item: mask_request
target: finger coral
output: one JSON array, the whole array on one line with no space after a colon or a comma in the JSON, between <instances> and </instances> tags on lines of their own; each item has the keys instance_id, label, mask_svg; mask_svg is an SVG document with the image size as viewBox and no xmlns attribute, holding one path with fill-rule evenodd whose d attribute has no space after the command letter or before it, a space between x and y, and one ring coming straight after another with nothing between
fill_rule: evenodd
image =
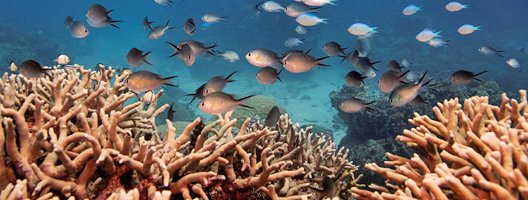
<instances>
[{"instance_id":1,"label":"finger coral","mask_svg":"<svg viewBox=\"0 0 528 200\"><path fill-rule=\"evenodd\" d=\"M528 158L527 154L528 130L528 111L526 91L520 90L520 102L514 99L510 99L503 93L502 98L502 104L498 106L489 105L487 97L473 97L465 100L461 105L457 99L446 100L432 109L437 119L432 119L427 116L421 116L416 113L414 118L408 121L417 127L406 131L395 139L418 152L411 159L387 153L389 161L385 161L385 165L395 167L395 169L382 167L372 163L366 164L365 167L381 175L387 179L385 187L374 185L368 187L375 192L357 188L351 189L356 199L489 199L528 199Z\"/></svg>"},{"instance_id":2,"label":"finger coral","mask_svg":"<svg viewBox=\"0 0 528 200\"><path fill-rule=\"evenodd\" d=\"M265 197L276 199L338 198L349 199L352 194L349 189L359 186L357 182L361 176L354 176L357 167L347 160L348 150L336 148L336 144L321 134L311 133L311 127L300 129L298 124L293 124L287 115L282 115L276 127L269 129L259 122L250 124L251 119L247 118L237 132L234 127L238 119L230 119L232 111L212 123L204 124L198 117L183 130L176 130L168 119L168 131L161 135L153 119L168 107L168 103L157 108L157 101L164 91L159 92L147 108L144 102L124 103L134 96L123 84L127 75L115 76L115 69L104 69L100 71L55 69L51 77L29 78L19 75L4 75L0 82L1 119L0 135L0 197L42 199L57 198L84 199L195 199L241 199Z\"/></svg>"}]
</instances>

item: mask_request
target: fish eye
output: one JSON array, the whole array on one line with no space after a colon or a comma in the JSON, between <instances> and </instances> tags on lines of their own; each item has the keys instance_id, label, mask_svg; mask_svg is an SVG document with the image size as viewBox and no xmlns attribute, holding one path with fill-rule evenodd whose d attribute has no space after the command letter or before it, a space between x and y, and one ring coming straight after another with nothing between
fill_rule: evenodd
<instances>
[{"instance_id":1,"label":"fish eye","mask_svg":"<svg viewBox=\"0 0 528 200\"><path fill-rule=\"evenodd\" d=\"M201 102L201 106L205 106L205 103L203 102Z\"/></svg>"},{"instance_id":2,"label":"fish eye","mask_svg":"<svg viewBox=\"0 0 528 200\"><path fill-rule=\"evenodd\" d=\"M251 53L248 53L248 56L251 56Z\"/></svg>"},{"instance_id":3,"label":"fish eye","mask_svg":"<svg viewBox=\"0 0 528 200\"><path fill-rule=\"evenodd\" d=\"M390 102L393 102L393 99L390 99Z\"/></svg>"}]
</instances>

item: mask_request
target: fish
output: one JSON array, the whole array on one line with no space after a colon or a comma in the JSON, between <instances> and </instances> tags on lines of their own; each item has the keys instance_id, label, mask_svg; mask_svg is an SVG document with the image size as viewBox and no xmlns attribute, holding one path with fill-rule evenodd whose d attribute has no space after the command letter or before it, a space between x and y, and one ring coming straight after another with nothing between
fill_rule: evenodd
<instances>
[{"instance_id":1,"label":"fish","mask_svg":"<svg viewBox=\"0 0 528 200\"><path fill-rule=\"evenodd\" d=\"M405 77L406 82L411 82L415 80L417 80L415 79L419 76L417 74L412 71L410 71Z\"/></svg>"},{"instance_id":2,"label":"fish","mask_svg":"<svg viewBox=\"0 0 528 200\"><path fill-rule=\"evenodd\" d=\"M268 85L273 83L277 81L276 80L282 81L279 76L280 74L284 69L281 69L278 73L277 70L275 68L269 67L262 67L258 72L256 75L256 78L259 83L264 85Z\"/></svg>"},{"instance_id":3,"label":"fish","mask_svg":"<svg viewBox=\"0 0 528 200\"><path fill-rule=\"evenodd\" d=\"M407 59L403 59L401 63L403 65L401 66L407 67L411 67L412 63L410 63Z\"/></svg>"},{"instance_id":4,"label":"fish","mask_svg":"<svg viewBox=\"0 0 528 200\"><path fill-rule=\"evenodd\" d=\"M146 16L143 21L142 24L143 22L143 26L145 30L147 30L151 29L151 25L154 21L149 22L148 19L148 17Z\"/></svg>"},{"instance_id":5,"label":"fish","mask_svg":"<svg viewBox=\"0 0 528 200\"><path fill-rule=\"evenodd\" d=\"M312 8L307 5L303 3L295 2L293 2L285 8L284 7L284 11L288 16L293 17L297 17L302 14L305 13L318 13L314 10L321 8L322 7L314 7Z\"/></svg>"},{"instance_id":6,"label":"fish","mask_svg":"<svg viewBox=\"0 0 528 200\"><path fill-rule=\"evenodd\" d=\"M339 56L337 57L341 57L343 58L341 62L341 63L346 60L347 61L352 62L353 66L356 67L357 67L357 64L359 60L359 54L357 50L355 50L351 52L346 54L345 56Z\"/></svg>"},{"instance_id":7,"label":"fish","mask_svg":"<svg viewBox=\"0 0 528 200\"><path fill-rule=\"evenodd\" d=\"M56 62L60 65L64 65L70 62L70 60L68 56L66 55L60 55L53 61Z\"/></svg>"},{"instance_id":8,"label":"fish","mask_svg":"<svg viewBox=\"0 0 528 200\"><path fill-rule=\"evenodd\" d=\"M124 22L120 20L113 20L106 18L104 21L96 23L92 22L89 20L87 20L88 24L93 27L97 28L101 28L106 27L111 25L112 26L116 28L121 29L121 28L114 24L118 22Z\"/></svg>"},{"instance_id":9,"label":"fish","mask_svg":"<svg viewBox=\"0 0 528 200\"><path fill-rule=\"evenodd\" d=\"M67 27L65 28L70 28L73 22L73 17L69 16L67 16L64 22L64 25Z\"/></svg>"},{"instance_id":10,"label":"fish","mask_svg":"<svg viewBox=\"0 0 528 200\"><path fill-rule=\"evenodd\" d=\"M293 38L289 38L285 41L284 45L287 47L291 48L298 45L303 44L305 44L302 42L306 39Z\"/></svg>"},{"instance_id":11,"label":"fish","mask_svg":"<svg viewBox=\"0 0 528 200\"><path fill-rule=\"evenodd\" d=\"M163 85L167 85L175 87L177 87L177 86L167 81L177 77L178 76L172 76L165 78L160 78L162 77L158 74L153 73L145 70L141 70L131 73L126 79L125 78L124 85L131 90L135 91L140 92L151 90L155 90L159 88Z\"/></svg>"},{"instance_id":12,"label":"fish","mask_svg":"<svg viewBox=\"0 0 528 200\"><path fill-rule=\"evenodd\" d=\"M266 1L262 6L263 9L268 12L279 12L284 11L284 7L283 7L278 3L274 1Z\"/></svg>"},{"instance_id":13,"label":"fish","mask_svg":"<svg viewBox=\"0 0 528 200\"><path fill-rule=\"evenodd\" d=\"M378 63L382 61L371 62L369 58L367 57L360 57L357 63L356 69L360 72L366 72L371 68L377 71L378 71L373 65Z\"/></svg>"},{"instance_id":14,"label":"fish","mask_svg":"<svg viewBox=\"0 0 528 200\"><path fill-rule=\"evenodd\" d=\"M421 10L420 8L424 6L420 6L418 7L414 5L410 5L405 8L404 9L402 12L403 14L407 16L415 14L417 11Z\"/></svg>"},{"instance_id":15,"label":"fish","mask_svg":"<svg viewBox=\"0 0 528 200\"><path fill-rule=\"evenodd\" d=\"M82 38L86 37L89 33L89 31L86 25L83 23L79 21L74 21L71 26L70 29L70 30L72 37L77 38Z\"/></svg>"},{"instance_id":16,"label":"fish","mask_svg":"<svg viewBox=\"0 0 528 200\"><path fill-rule=\"evenodd\" d=\"M132 74L132 71L131 70L127 68L123 68L121 71L121 69L117 69L118 73L120 76L124 74Z\"/></svg>"},{"instance_id":17,"label":"fish","mask_svg":"<svg viewBox=\"0 0 528 200\"><path fill-rule=\"evenodd\" d=\"M150 91L146 91L141 97L140 99L143 103L144 102L148 104L152 104L151 103L156 100L156 96L152 90L148 90Z\"/></svg>"},{"instance_id":18,"label":"fish","mask_svg":"<svg viewBox=\"0 0 528 200\"><path fill-rule=\"evenodd\" d=\"M431 46L434 47L446 46L445 45L449 46L448 42L451 40L443 40L442 38L438 38L436 37L426 42Z\"/></svg>"},{"instance_id":19,"label":"fish","mask_svg":"<svg viewBox=\"0 0 528 200\"><path fill-rule=\"evenodd\" d=\"M347 48L341 48L341 45L335 42L332 41L325 44L322 49L324 53L328 55L329 56L335 56L341 54L345 55L344 50L349 49Z\"/></svg>"},{"instance_id":20,"label":"fish","mask_svg":"<svg viewBox=\"0 0 528 200\"><path fill-rule=\"evenodd\" d=\"M422 87L427 85L431 81L425 82L427 83L422 83L425 77L428 72L425 72L421 79L415 84L414 82L410 82L399 86L397 87L391 92L389 101L392 106L396 107L400 107L412 101L417 96L419 92Z\"/></svg>"},{"instance_id":21,"label":"fish","mask_svg":"<svg viewBox=\"0 0 528 200\"><path fill-rule=\"evenodd\" d=\"M322 6L328 4L336 6L338 6L334 3L332 3L338 0L302 0L306 5L313 6Z\"/></svg>"},{"instance_id":22,"label":"fish","mask_svg":"<svg viewBox=\"0 0 528 200\"><path fill-rule=\"evenodd\" d=\"M296 18L296 20L300 25L307 26L312 26L316 25L320 23L328 24L325 20L327 19L325 18L320 18L310 13L303 13Z\"/></svg>"},{"instance_id":23,"label":"fish","mask_svg":"<svg viewBox=\"0 0 528 200\"><path fill-rule=\"evenodd\" d=\"M281 63L279 58L277 54L274 52L267 49L261 48L256 48L247 53L245 57L248 62L253 65L259 67L265 67L269 66L278 69L281 67Z\"/></svg>"},{"instance_id":24,"label":"fish","mask_svg":"<svg viewBox=\"0 0 528 200\"><path fill-rule=\"evenodd\" d=\"M455 72L454 72L452 76L450 78L451 83L458 86L465 85L472 81L472 80L476 80L482 82L484 82L476 77L488 71L485 71L475 74L472 72L464 70L460 70Z\"/></svg>"},{"instance_id":25,"label":"fish","mask_svg":"<svg viewBox=\"0 0 528 200\"><path fill-rule=\"evenodd\" d=\"M178 58L184 61L185 65L190 66L192 66L196 59L196 57L190 45L188 44L184 44L180 46L176 46L173 44L169 42L166 43L170 44L176 51L175 53L169 56L170 57L174 57L172 56L178 55Z\"/></svg>"},{"instance_id":26,"label":"fish","mask_svg":"<svg viewBox=\"0 0 528 200\"><path fill-rule=\"evenodd\" d=\"M75 64L73 65L64 65L64 68L67 69L75 70L76 69L81 69L84 67L81 65Z\"/></svg>"},{"instance_id":27,"label":"fish","mask_svg":"<svg viewBox=\"0 0 528 200\"><path fill-rule=\"evenodd\" d=\"M205 84L202 85L194 91L196 92L191 94L187 94L184 96L193 96L193 97L189 104L191 104L196 98L201 99L203 99L204 95L203 97L203 91L205 87Z\"/></svg>"},{"instance_id":28,"label":"fish","mask_svg":"<svg viewBox=\"0 0 528 200\"><path fill-rule=\"evenodd\" d=\"M416 39L421 42L426 42L430 40L435 37L442 37L438 34L442 32L443 31L440 31L436 32L436 33L429 29L425 29L422 31L417 35L416 34Z\"/></svg>"},{"instance_id":29,"label":"fish","mask_svg":"<svg viewBox=\"0 0 528 200\"><path fill-rule=\"evenodd\" d=\"M12 72L16 72L18 69L17 65L13 62L15 61L11 61L9 67L9 68Z\"/></svg>"},{"instance_id":30,"label":"fish","mask_svg":"<svg viewBox=\"0 0 528 200\"><path fill-rule=\"evenodd\" d=\"M183 26L184 31L189 35L193 35L195 32L195 27L196 29L194 21L192 18L188 18L190 19L187 19Z\"/></svg>"},{"instance_id":31,"label":"fish","mask_svg":"<svg viewBox=\"0 0 528 200\"><path fill-rule=\"evenodd\" d=\"M96 23L94 24L100 23L108 19L109 18L109 14L114 10L107 11L107 9L103 6L99 4L93 4L93 5L89 7L88 11L86 13L87 20L88 20L92 23Z\"/></svg>"},{"instance_id":32,"label":"fish","mask_svg":"<svg viewBox=\"0 0 528 200\"><path fill-rule=\"evenodd\" d=\"M331 129L327 129L322 133L325 135L331 138L334 138L333 131Z\"/></svg>"},{"instance_id":33,"label":"fish","mask_svg":"<svg viewBox=\"0 0 528 200\"><path fill-rule=\"evenodd\" d=\"M376 74L374 70L372 69L374 68L370 68L366 71L361 73L363 77L364 76L368 78L365 79L371 79L377 76L376 75Z\"/></svg>"},{"instance_id":34,"label":"fish","mask_svg":"<svg viewBox=\"0 0 528 200\"><path fill-rule=\"evenodd\" d=\"M469 7L469 5L463 5L458 2L452 2L448 3L445 7L448 11L452 12L461 11L459 10L466 8L464 9L468 9Z\"/></svg>"},{"instance_id":35,"label":"fish","mask_svg":"<svg viewBox=\"0 0 528 200\"><path fill-rule=\"evenodd\" d=\"M154 0L155 2L161 5L167 5L172 8L171 3L175 3L173 1L169 0Z\"/></svg>"},{"instance_id":36,"label":"fish","mask_svg":"<svg viewBox=\"0 0 528 200\"><path fill-rule=\"evenodd\" d=\"M514 58L510 59L507 62L508 65L516 69L520 69L520 71L522 71L522 67L521 63L518 59Z\"/></svg>"},{"instance_id":37,"label":"fish","mask_svg":"<svg viewBox=\"0 0 528 200\"><path fill-rule=\"evenodd\" d=\"M495 48L485 45L487 46L483 46L478 49L480 53L481 53L485 55L493 55L495 54L501 56L499 57L504 57L500 54L498 54L505 51L500 51L495 49Z\"/></svg>"},{"instance_id":38,"label":"fish","mask_svg":"<svg viewBox=\"0 0 528 200\"><path fill-rule=\"evenodd\" d=\"M212 13L208 13L204 15L201 18L204 22L209 23L214 23L222 21L226 22L228 21L224 21L226 20L224 19L229 17L225 16L222 17L216 14Z\"/></svg>"},{"instance_id":39,"label":"fish","mask_svg":"<svg viewBox=\"0 0 528 200\"><path fill-rule=\"evenodd\" d=\"M260 9L261 4L262 6L262 2L259 2L259 3L255 5L254 9L257 16L257 18L260 14L261 10Z\"/></svg>"},{"instance_id":40,"label":"fish","mask_svg":"<svg viewBox=\"0 0 528 200\"><path fill-rule=\"evenodd\" d=\"M44 69L41 64L33 60L26 60L19 65L19 70L22 75L29 78L37 78L43 76L41 75L45 75L52 79L52 76L48 73L54 69Z\"/></svg>"},{"instance_id":41,"label":"fish","mask_svg":"<svg viewBox=\"0 0 528 200\"><path fill-rule=\"evenodd\" d=\"M339 106L340 109L344 112L348 113L352 113L360 111L364 109L368 111L373 111L375 110L369 107L367 107L371 104L375 103L375 101L367 103L365 101L352 97L342 101L342 102Z\"/></svg>"},{"instance_id":42,"label":"fish","mask_svg":"<svg viewBox=\"0 0 528 200\"><path fill-rule=\"evenodd\" d=\"M397 87L398 83L403 82L404 84L403 80L408 72L410 72L410 70L403 73L395 71L389 70L383 74L378 81L378 86L382 92L390 92L394 90Z\"/></svg>"},{"instance_id":43,"label":"fish","mask_svg":"<svg viewBox=\"0 0 528 200\"><path fill-rule=\"evenodd\" d=\"M376 34L378 34L378 32L368 32L368 33L361 35L360 35L356 38L359 40L371 40L372 36Z\"/></svg>"},{"instance_id":44,"label":"fish","mask_svg":"<svg viewBox=\"0 0 528 200\"><path fill-rule=\"evenodd\" d=\"M426 103L427 99L423 99L420 95L417 95L410 103L409 101L409 105L413 106L417 106L422 104L425 103Z\"/></svg>"},{"instance_id":45,"label":"fish","mask_svg":"<svg viewBox=\"0 0 528 200\"><path fill-rule=\"evenodd\" d=\"M402 70L401 69L405 67L400 67L399 63L397 61L393 60L392 60L387 64L387 68L390 72L391 71L397 72L401 74L402 72Z\"/></svg>"},{"instance_id":46,"label":"fish","mask_svg":"<svg viewBox=\"0 0 528 200\"><path fill-rule=\"evenodd\" d=\"M166 30L174 28L175 27L169 27L169 23L170 21L169 19L165 26L161 25L150 29L152 30L149 32L148 38L151 40L156 40L158 39L165 34Z\"/></svg>"},{"instance_id":47,"label":"fish","mask_svg":"<svg viewBox=\"0 0 528 200\"><path fill-rule=\"evenodd\" d=\"M363 76L359 73L355 71L350 71L345 77L345 81L347 84L347 85L351 87L355 87L361 85L361 83L365 83L364 80L365 79L368 77L364 76Z\"/></svg>"},{"instance_id":48,"label":"fish","mask_svg":"<svg viewBox=\"0 0 528 200\"><path fill-rule=\"evenodd\" d=\"M328 56L317 59L316 59L312 56L308 55L304 53L291 53L282 59L283 67L290 72L295 73L299 73L308 71L314 68L318 65L323 66L330 66L325 64L321 63L321 61L327 58L328 58Z\"/></svg>"},{"instance_id":49,"label":"fish","mask_svg":"<svg viewBox=\"0 0 528 200\"><path fill-rule=\"evenodd\" d=\"M369 40L357 40L357 43L355 48L358 52L359 53L359 57L368 57L369 54L371 50L371 41Z\"/></svg>"},{"instance_id":50,"label":"fish","mask_svg":"<svg viewBox=\"0 0 528 200\"><path fill-rule=\"evenodd\" d=\"M270 111L269 111L267 116L264 122L264 125L267 127L275 127L277 124L281 115L279 108L277 106L273 106L275 107L272 107Z\"/></svg>"},{"instance_id":51,"label":"fish","mask_svg":"<svg viewBox=\"0 0 528 200\"><path fill-rule=\"evenodd\" d=\"M482 29L478 29L482 26L476 26L476 27L472 25L468 24L465 24L461 26L458 30L459 33L463 35L471 34L472 33L476 30L480 30Z\"/></svg>"},{"instance_id":52,"label":"fish","mask_svg":"<svg viewBox=\"0 0 528 200\"><path fill-rule=\"evenodd\" d=\"M199 42L192 40L184 40L177 44L178 49L179 48L181 48L181 46L187 44L191 47L194 56L195 55L197 57L203 54L203 53L212 54L214 54L208 50L218 46L215 44L211 46L207 47L206 47L204 43Z\"/></svg>"},{"instance_id":53,"label":"fish","mask_svg":"<svg viewBox=\"0 0 528 200\"><path fill-rule=\"evenodd\" d=\"M240 106L248 108L252 108L253 107L243 104L243 101L248 99L254 96L254 95L247 96L239 99L234 99L233 95L220 92L215 92L203 97L202 101L198 104L198 108L205 113L214 115L218 114L222 114L235 109L236 106Z\"/></svg>"},{"instance_id":54,"label":"fish","mask_svg":"<svg viewBox=\"0 0 528 200\"><path fill-rule=\"evenodd\" d=\"M287 51L283 54L282 58L286 57L287 56L292 53L304 53L304 52L305 51L296 49L292 49ZM306 53L307 55L311 50L310 48Z\"/></svg>"},{"instance_id":55,"label":"fish","mask_svg":"<svg viewBox=\"0 0 528 200\"><path fill-rule=\"evenodd\" d=\"M364 35L370 32L377 33L379 32L376 30L380 28L378 27L369 27L368 25L361 23L355 23L348 27L348 31L353 35L358 35L356 36L363 35Z\"/></svg>"},{"instance_id":56,"label":"fish","mask_svg":"<svg viewBox=\"0 0 528 200\"><path fill-rule=\"evenodd\" d=\"M223 90L229 82L233 82L236 80L229 79L238 71L234 71L234 72L224 78L224 76L217 76L213 77L207 81L203 89L203 96L206 96L214 92L219 92Z\"/></svg>"},{"instance_id":57,"label":"fish","mask_svg":"<svg viewBox=\"0 0 528 200\"><path fill-rule=\"evenodd\" d=\"M295 28L295 31L299 34L303 35L306 34L310 35L309 32L310 30L303 26L299 25Z\"/></svg>"},{"instance_id":58,"label":"fish","mask_svg":"<svg viewBox=\"0 0 528 200\"><path fill-rule=\"evenodd\" d=\"M172 122L173 120L174 115L175 111L173 110L174 102L173 102L169 108L167 114L167 119Z\"/></svg>"},{"instance_id":59,"label":"fish","mask_svg":"<svg viewBox=\"0 0 528 200\"><path fill-rule=\"evenodd\" d=\"M143 51L139 50L136 48L131 48L126 57L129 65L134 68L140 66L144 62L150 65L153 65L146 60L146 56L151 53L151 51L147 52L148 53L143 54Z\"/></svg>"},{"instance_id":60,"label":"fish","mask_svg":"<svg viewBox=\"0 0 528 200\"><path fill-rule=\"evenodd\" d=\"M235 62L239 60L240 59L238 54L236 52L232 51L226 51L223 53L218 52L221 54L217 55L218 56L222 56L224 59L229 61L230 62Z\"/></svg>"}]
</instances>

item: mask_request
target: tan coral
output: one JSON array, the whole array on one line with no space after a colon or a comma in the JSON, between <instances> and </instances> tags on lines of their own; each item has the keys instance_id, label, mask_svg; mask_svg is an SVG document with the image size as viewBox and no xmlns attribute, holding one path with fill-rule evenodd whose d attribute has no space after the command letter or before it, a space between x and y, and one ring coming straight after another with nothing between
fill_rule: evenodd
<instances>
[{"instance_id":1,"label":"tan coral","mask_svg":"<svg viewBox=\"0 0 528 200\"><path fill-rule=\"evenodd\" d=\"M176 130L168 120L168 130L164 138L160 137L154 118L167 108L168 104L157 107L157 101L164 91L158 92L148 109L144 110L145 104L140 102L124 105L125 101L134 97L123 84L127 75L115 76L115 70L104 68L100 71L57 69L51 74L53 78L45 77L29 79L20 75L4 75L0 82L4 90L0 92L2 125L0 129L0 188L5 190L2 195L35 199L39 198L100 199L166 199L173 195L189 199L193 198L214 199L242 199L252 195L268 194L273 199L338 197L348 199L351 194L349 189L358 185L357 180L362 176L354 177L357 167L347 160L348 150L336 149L336 144L320 134L311 133L311 128L299 130L299 124L293 124L287 115L281 116L277 130L269 130L259 123L249 125L251 119L245 119L239 132L232 131L237 119L230 119L231 112L206 127L199 118L189 124L183 131ZM19 192L13 192L13 188L24 188ZM319 196L314 192L319 190L325 190ZM278 192L270 191L275 186ZM21 177L26 181L16 181Z\"/></svg>"},{"instance_id":2,"label":"tan coral","mask_svg":"<svg viewBox=\"0 0 528 200\"><path fill-rule=\"evenodd\" d=\"M403 130L404 135L397 136L397 140L418 152L420 156L416 154L410 159L401 157L387 153L387 157L392 161L386 161L384 165L396 167L395 169L379 167L375 164L368 164L364 166L388 179L386 188L374 185L369 187L377 192L353 188L354 197L358 199L393 199L400 198L407 199L411 198L424 199L528 199L528 158L527 154L528 130L528 110L526 94L526 90L520 90L521 97L520 102L502 95L502 104L498 106L488 105L488 97L473 97L460 104L457 99L445 101L433 108L437 120L416 114L409 122L418 127L410 130Z\"/></svg>"}]
</instances>

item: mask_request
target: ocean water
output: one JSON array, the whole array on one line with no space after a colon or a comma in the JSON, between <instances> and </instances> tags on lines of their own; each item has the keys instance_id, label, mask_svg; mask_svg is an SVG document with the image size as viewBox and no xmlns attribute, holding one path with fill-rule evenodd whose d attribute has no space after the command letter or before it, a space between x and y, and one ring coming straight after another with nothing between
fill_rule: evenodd
<instances>
[{"instance_id":1,"label":"ocean water","mask_svg":"<svg viewBox=\"0 0 528 200\"><path fill-rule=\"evenodd\" d=\"M290 49L283 45L286 38L295 37L305 39L304 44L294 48L305 50L312 49L310 55L319 58L326 56L322 50L323 45L331 41L339 42L349 52L355 47L357 38L346 30L353 23L363 23L379 28L379 33L372 38L372 50L369 57L375 61L382 61L375 66L380 70L375 78L366 81L373 91L377 91L377 81L386 68L386 64L391 60L400 61L406 59L414 63L410 70L421 72L429 71L428 75L439 81L448 78L454 72L462 69L475 72L489 71L478 77L485 81L496 81L501 90L515 92L528 86L527 70L520 71L507 65L506 61L512 57L528 63L527 53L520 50L528 47L528 17L525 13L528 6L528 2L523 0L484 1L470 0L460 2L471 6L458 12L448 12L445 7L449 0L433 1L401 0L396 1L376 0L342 0L335 2L338 6L326 5L319 9L317 16L327 19L328 24L321 24L310 27L310 35L299 35L294 30L298 23L291 17L282 12L273 13L264 11L257 18L253 7L260 1L238 0L208 1L200 0L175 0L171 7L157 4L153 0L143 1L116 1L2 0L0 4L0 71L6 71L10 61L14 60L18 64L31 58L50 67L57 55L64 54L70 56L71 62L90 68L98 63L103 63L114 68L130 68L125 57L132 47L153 52L146 58L153 66L144 64L133 70L147 70L167 76L179 76L171 82L189 94L213 76L226 75L238 71L224 91L239 96L261 94L273 98L287 109L295 123L313 123L330 128L336 126L333 117L339 112L332 107L328 95L331 91L343 86L345 74L354 69L349 62L340 63L341 58L329 58L322 61L330 67L318 67L310 71L296 74L285 71L281 74L282 82L277 82L272 85L260 85L254 77L259 68L248 63L244 56L254 48L266 48L281 54ZM175 51L165 42L178 43L189 38L209 45L218 44L217 51L233 50L239 54L241 60L231 63L219 57L208 61L202 56L191 66L186 66L176 57L166 58ZM97 2L113 12L109 15L115 20L123 20L115 24L121 29L112 27L98 28L88 27L90 34L84 38L73 38L64 24L64 19L68 16L87 25L85 14L88 8ZM450 40L449 46L432 47L415 39L416 35L425 28L440 31L443 39ZM142 21L146 15L153 22L152 26L164 25L170 19L169 26L176 27L157 40L148 40L148 30L143 30ZM213 24L205 30L199 29L203 22L200 18L207 13L215 13L221 16L227 16L226 21ZM503 57L482 55L477 49L485 44L504 51ZM197 27L196 33L189 37L181 27L188 18L193 18ZM482 26L480 30L468 35L461 35L456 30L463 24ZM409 5L423 6L422 10L410 16L403 15L402 10ZM211 117L196 108L196 100L191 106L199 116ZM279 4L286 6L294 1L276 0ZM334 131L337 142L344 132ZM181 102L189 102L190 98L177 99Z\"/></svg>"}]
</instances>

